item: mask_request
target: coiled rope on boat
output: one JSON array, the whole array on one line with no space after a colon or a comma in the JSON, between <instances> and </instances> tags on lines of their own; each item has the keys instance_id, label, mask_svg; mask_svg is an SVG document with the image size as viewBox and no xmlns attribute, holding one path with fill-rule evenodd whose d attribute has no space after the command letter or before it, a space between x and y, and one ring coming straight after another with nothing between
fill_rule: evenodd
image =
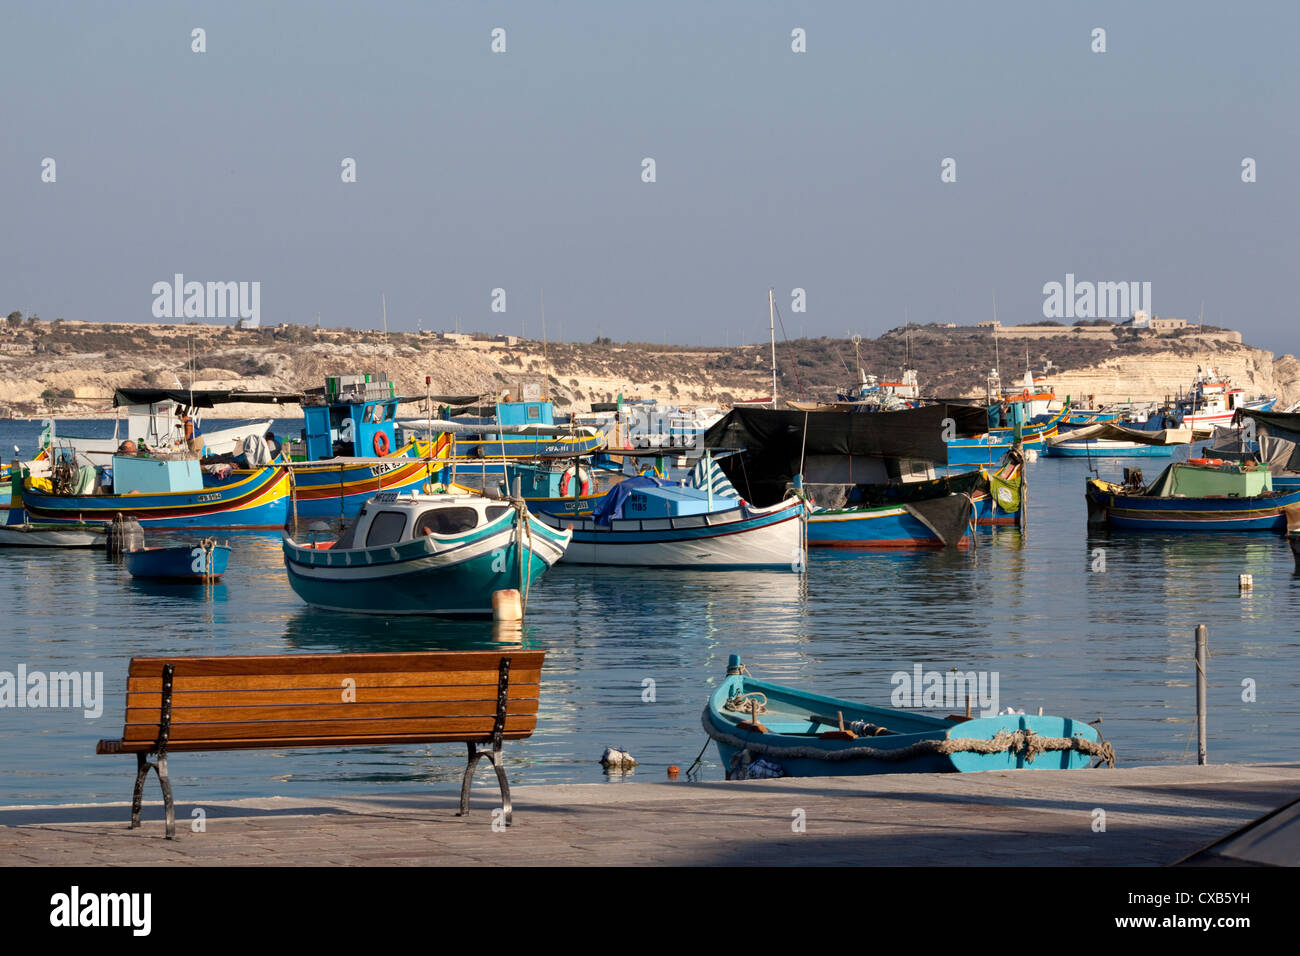
<instances>
[{"instance_id":1,"label":"coiled rope on boat","mask_svg":"<svg viewBox=\"0 0 1300 956\"><path fill-rule=\"evenodd\" d=\"M739 760L742 772L751 759L750 754L781 759L810 759L836 762L864 758L895 762L930 755L947 756L964 752L987 754L1009 752L1024 757L1026 763L1031 763L1038 757L1048 752L1075 751L1103 761L1113 769L1116 760L1113 747L1106 741L1096 742L1079 737L1044 737L1031 730L1000 730L991 739L953 738L921 740L900 748L886 749L863 745L831 750L814 747L778 746L741 738L718 730L710 719L710 712L707 707L701 715L705 733L714 740L737 749L739 753L733 758L730 776Z\"/></svg>"}]
</instances>

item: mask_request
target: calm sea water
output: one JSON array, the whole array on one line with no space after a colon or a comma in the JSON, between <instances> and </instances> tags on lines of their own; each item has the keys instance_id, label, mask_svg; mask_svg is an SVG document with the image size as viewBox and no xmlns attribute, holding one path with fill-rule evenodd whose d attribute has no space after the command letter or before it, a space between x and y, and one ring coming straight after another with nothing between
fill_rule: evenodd
<instances>
[{"instance_id":1,"label":"calm sea water","mask_svg":"<svg viewBox=\"0 0 1300 956\"><path fill-rule=\"evenodd\" d=\"M506 748L512 782L523 784L609 781L597 763L604 746L626 747L641 763L630 779L662 781L667 764L688 767L705 742L699 714L734 651L758 676L887 707L894 673L913 669L997 671L1002 706L1096 719L1126 765L1194 761L1193 628L1204 622L1210 629L1209 753L1213 763L1299 759L1300 582L1284 539L1271 535L1160 537L1088 531L1083 493L1086 462L1044 459L1031 466L1029 529L984 532L974 553L813 553L806 578L787 572L628 571L557 566L532 590L524 643L547 651L538 732ZM134 655L271 653L479 648L496 646L492 625L354 617L310 610L289 589L276 534L231 533L231 570L211 589L139 584L100 552L0 551L0 669L103 671L106 702L98 720L71 710L0 709L0 804L127 799L134 765L129 757L94 756L96 740L121 735L127 662ZM454 746L179 755L170 762L180 799L322 795L420 785L457 786L464 747ZM35 423L0 421L0 448L31 454L40 426ZM65 425L69 434L111 434L111 422ZM705 752L704 777L722 779L713 746ZM1239 573L1254 574L1254 591L1238 595ZM1243 681L1254 681L1256 701L1243 702ZM1105 571L1091 570L1098 547L1105 550ZM297 433L297 423L283 422L276 432ZM1102 473L1118 471L1119 461L1102 462Z\"/></svg>"}]
</instances>

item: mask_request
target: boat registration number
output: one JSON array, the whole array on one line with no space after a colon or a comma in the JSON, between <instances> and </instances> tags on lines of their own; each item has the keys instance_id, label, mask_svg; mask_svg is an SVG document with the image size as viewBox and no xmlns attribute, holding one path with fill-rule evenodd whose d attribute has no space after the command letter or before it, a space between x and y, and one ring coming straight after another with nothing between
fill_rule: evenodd
<instances>
[{"instance_id":1,"label":"boat registration number","mask_svg":"<svg viewBox=\"0 0 1300 956\"><path fill-rule=\"evenodd\" d=\"M204 494L197 497L198 502L206 503L218 501L222 498L219 494Z\"/></svg>"},{"instance_id":2,"label":"boat registration number","mask_svg":"<svg viewBox=\"0 0 1300 956\"><path fill-rule=\"evenodd\" d=\"M373 477L377 477L383 474L396 470L403 465L400 463L382 463L372 466L370 470Z\"/></svg>"}]
</instances>

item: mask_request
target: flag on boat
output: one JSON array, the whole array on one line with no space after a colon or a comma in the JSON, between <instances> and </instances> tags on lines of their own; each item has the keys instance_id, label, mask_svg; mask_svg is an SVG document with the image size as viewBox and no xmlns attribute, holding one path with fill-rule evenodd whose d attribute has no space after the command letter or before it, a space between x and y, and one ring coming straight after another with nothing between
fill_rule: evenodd
<instances>
[{"instance_id":1,"label":"flag on boat","mask_svg":"<svg viewBox=\"0 0 1300 956\"><path fill-rule=\"evenodd\" d=\"M709 481L712 481L712 493L718 496L740 498L739 494L718 465L717 461L710 456L706 459L700 459L697 463L688 480L688 486L707 491Z\"/></svg>"}]
</instances>

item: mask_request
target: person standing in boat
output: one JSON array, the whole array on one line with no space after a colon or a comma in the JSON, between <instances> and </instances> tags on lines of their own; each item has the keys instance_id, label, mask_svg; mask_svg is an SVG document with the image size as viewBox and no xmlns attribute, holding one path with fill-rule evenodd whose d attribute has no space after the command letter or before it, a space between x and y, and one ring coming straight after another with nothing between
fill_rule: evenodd
<instances>
[{"instance_id":1,"label":"person standing in boat","mask_svg":"<svg viewBox=\"0 0 1300 956\"><path fill-rule=\"evenodd\" d=\"M181 423L184 430L184 440L187 447L191 452L201 455L204 445L201 428L197 419L193 417L188 409L181 409Z\"/></svg>"}]
</instances>

